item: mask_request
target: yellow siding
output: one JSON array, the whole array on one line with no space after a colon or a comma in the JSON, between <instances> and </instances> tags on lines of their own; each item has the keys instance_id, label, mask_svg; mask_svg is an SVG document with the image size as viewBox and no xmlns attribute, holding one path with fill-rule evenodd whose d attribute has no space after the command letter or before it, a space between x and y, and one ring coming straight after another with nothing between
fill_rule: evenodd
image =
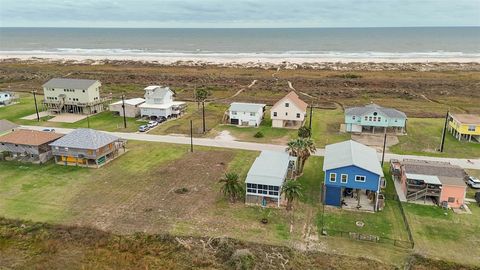
<instances>
[{"instance_id":1,"label":"yellow siding","mask_svg":"<svg viewBox=\"0 0 480 270\"><path fill-rule=\"evenodd\" d=\"M473 126L471 125L465 124L461 124L457 122L453 121L452 121L448 124L458 132L462 134L473 135L480 135L480 125L475 125L475 131L469 131L469 126Z\"/></svg>"}]
</instances>

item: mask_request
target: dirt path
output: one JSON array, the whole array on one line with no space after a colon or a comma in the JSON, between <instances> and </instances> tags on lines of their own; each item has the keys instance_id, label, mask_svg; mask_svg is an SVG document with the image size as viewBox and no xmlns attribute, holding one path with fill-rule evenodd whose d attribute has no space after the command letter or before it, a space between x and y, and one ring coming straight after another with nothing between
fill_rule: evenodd
<instances>
[{"instance_id":1,"label":"dirt path","mask_svg":"<svg viewBox=\"0 0 480 270\"><path fill-rule=\"evenodd\" d=\"M240 94L246 89L248 89L252 87L256 84L257 80L256 79L252 81L246 88L244 87L243 87L234 94L232 96L224 98L214 99L208 100L211 101L217 101L230 99L234 98Z\"/></svg>"}]
</instances>

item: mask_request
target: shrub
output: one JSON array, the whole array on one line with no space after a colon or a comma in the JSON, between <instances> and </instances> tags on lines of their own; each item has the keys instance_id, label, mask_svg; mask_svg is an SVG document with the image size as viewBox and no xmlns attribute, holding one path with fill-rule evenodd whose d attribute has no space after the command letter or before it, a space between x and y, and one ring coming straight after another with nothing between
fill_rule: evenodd
<instances>
[{"instance_id":1,"label":"shrub","mask_svg":"<svg viewBox=\"0 0 480 270\"><path fill-rule=\"evenodd\" d=\"M230 263L233 267L233 269L239 270L243 270L254 269L255 262L253 254L247 249L239 249L234 252L230 259Z\"/></svg>"},{"instance_id":2,"label":"shrub","mask_svg":"<svg viewBox=\"0 0 480 270\"><path fill-rule=\"evenodd\" d=\"M264 134L260 131L259 131L253 135L255 136L253 137L258 138L263 138L264 136Z\"/></svg>"},{"instance_id":3,"label":"shrub","mask_svg":"<svg viewBox=\"0 0 480 270\"><path fill-rule=\"evenodd\" d=\"M311 132L310 128L306 127L307 126L302 126L298 131L298 136L301 138L309 138L311 134Z\"/></svg>"}]
</instances>

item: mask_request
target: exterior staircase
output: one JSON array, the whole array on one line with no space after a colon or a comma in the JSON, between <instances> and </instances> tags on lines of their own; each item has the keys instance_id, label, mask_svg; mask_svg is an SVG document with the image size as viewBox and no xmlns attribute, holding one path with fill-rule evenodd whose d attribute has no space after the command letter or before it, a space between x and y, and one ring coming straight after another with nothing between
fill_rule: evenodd
<instances>
[{"instance_id":1,"label":"exterior staircase","mask_svg":"<svg viewBox=\"0 0 480 270\"><path fill-rule=\"evenodd\" d=\"M421 198L425 196L427 192L427 188L422 189L415 192L408 194L406 197L407 200L418 200L416 199Z\"/></svg>"}]
</instances>

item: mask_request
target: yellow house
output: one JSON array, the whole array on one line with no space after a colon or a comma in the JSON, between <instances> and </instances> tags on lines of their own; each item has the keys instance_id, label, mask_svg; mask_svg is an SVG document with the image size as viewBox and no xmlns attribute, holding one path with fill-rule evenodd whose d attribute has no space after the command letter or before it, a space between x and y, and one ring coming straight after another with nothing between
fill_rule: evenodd
<instances>
[{"instance_id":1,"label":"yellow house","mask_svg":"<svg viewBox=\"0 0 480 270\"><path fill-rule=\"evenodd\" d=\"M465 140L472 141L472 139L480 143L480 116L471 114L450 114L448 120L448 129L453 135L453 136L459 140Z\"/></svg>"}]
</instances>

